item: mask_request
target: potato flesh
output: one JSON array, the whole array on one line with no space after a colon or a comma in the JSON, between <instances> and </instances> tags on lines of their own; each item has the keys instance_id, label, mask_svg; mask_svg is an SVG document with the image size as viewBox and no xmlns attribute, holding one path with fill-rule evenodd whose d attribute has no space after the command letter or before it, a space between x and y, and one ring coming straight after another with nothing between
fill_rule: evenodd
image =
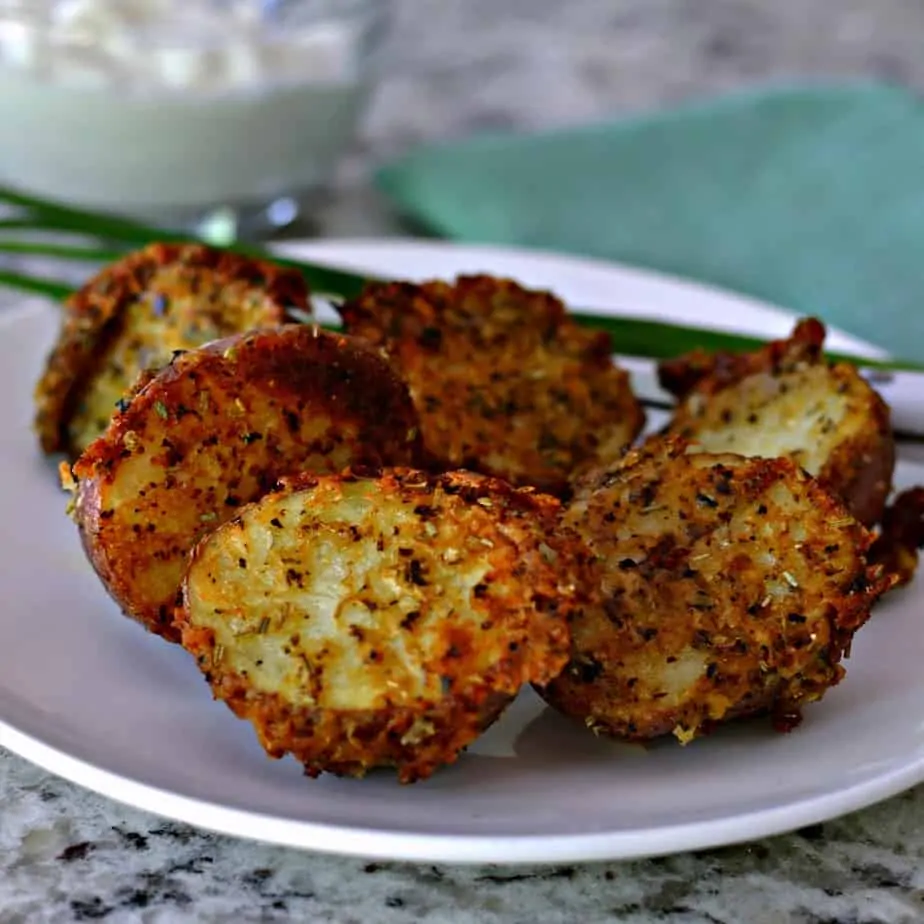
<instances>
[{"instance_id":1,"label":"potato flesh","mask_svg":"<svg viewBox=\"0 0 924 924\"><path fill-rule=\"evenodd\" d=\"M826 365L817 365L779 374L762 373L750 376L723 392L708 397L695 393L688 399L670 430L694 441L695 447L709 453L730 452L746 456L771 458L787 455L812 475L818 475L828 461L836 444L863 432L867 421L863 415L854 413L857 405L855 396L841 388L841 383Z\"/></svg>"},{"instance_id":2,"label":"potato flesh","mask_svg":"<svg viewBox=\"0 0 924 924\"><path fill-rule=\"evenodd\" d=\"M753 353L708 355L698 351L659 366L660 382L681 399L666 432L689 441L706 452L733 452L752 457L787 457L816 477L824 488L842 500L853 515L868 527L880 522L891 488L895 462L895 445L888 406L853 366L843 363L829 365L822 353L825 329L816 319L806 319L798 323L789 339L771 342Z\"/></svg>"},{"instance_id":3,"label":"potato flesh","mask_svg":"<svg viewBox=\"0 0 924 924\"><path fill-rule=\"evenodd\" d=\"M471 469L550 492L565 492L571 478L598 461L618 455L640 433L645 416L631 389L627 373L612 363L610 338L603 332L580 327L567 316L563 304L548 293L525 289L508 280L484 276L462 276L453 284L444 282L375 284L340 309L347 330L379 346L406 380L420 417L424 444L437 469Z\"/></svg>"},{"instance_id":4,"label":"potato flesh","mask_svg":"<svg viewBox=\"0 0 924 924\"><path fill-rule=\"evenodd\" d=\"M279 478L299 471L338 472L351 465L413 464L419 452L418 422L406 388L383 359L363 343L296 324L234 336L182 354L137 392L96 442L73 465L77 493L74 515L88 553L105 585L127 613L158 633L171 637L174 605L190 551L200 537L234 516L239 508L273 489Z\"/></svg>"},{"instance_id":5,"label":"potato flesh","mask_svg":"<svg viewBox=\"0 0 924 924\"><path fill-rule=\"evenodd\" d=\"M114 412L139 385L139 379L167 365L175 351L193 349L216 339L254 329L274 327L284 323L293 309L301 311L308 308L308 293L303 276L296 270L205 245L154 243L106 267L65 302L60 330L35 390L36 408L35 426L45 453L64 452L74 458L105 431Z\"/></svg>"},{"instance_id":6,"label":"potato flesh","mask_svg":"<svg viewBox=\"0 0 924 924\"><path fill-rule=\"evenodd\" d=\"M111 523L125 534L143 535L155 523L159 549L189 549L197 538L234 514L237 498L251 499L265 492L264 474L273 469L273 453L264 439L246 446L248 465L243 467L237 458L243 453L251 422L272 420L277 410L273 399L256 393L248 397L247 407L239 415L241 426L237 438L239 445L193 445L183 461L182 478L186 491L177 491L177 472L164 464L155 452L136 452L121 464L118 477L104 494L106 509L113 511ZM302 417L297 434L291 434L284 451L296 466L294 445L304 447L297 465L307 471L339 472L353 461L358 429L347 421L337 422L317 409L311 417ZM134 569L135 592L144 600L167 600L175 593L186 567L185 554L155 555ZM311 452L310 447L324 442L325 434L335 429L341 439L326 452ZM126 450L133 443L130 434Z\"/></svg>"},{"instance_id":7,"label":"potato flesh","mask_svg":"<svg viewBox=\"0 0 924 924\"><path fill-rule=\"evenodd\" d=\"M130 390L141 372L162 367L168 363L176 350L189 350L236 331L244 331L260 325L268 317L273 316L274 306L271 300L259 291L237 283L227 283L221 294L222 315L218 317L215 306L200 292L174 296L169 302L169 311L159 307L163 298L155 289L125 308L118 318L119 329L97 360L97 370L87 381L67 428L69 441L75 452L79 453L105 430L118 403ZM152 286L170 290L180 285L176 271L162 270L152 282Z\"/></svg>"},{"instance_id":8,"label":"potato flesh","mask_svg":"<svg viewBox=\"0 0 924 924\"><path fill-rule=\"evenodd\" d=\"M722 611L720 618L705 620L688 619L668 627L671 634L670 653L645 645L627 648L620 660L622 673L637 678L636 696L672 708L691 695L708 670L710 654L707 648L693 648L696 631L725 632L730 642L749 635L755 647L774 648L776 632L802 640L810 634L819 645L828 642L825 615L827 597L837 594L837 577L851 564L848 559L828 563L832 579L811 601L800 588L811 585L818 562L794 554L795 547L807 537L803 523L789 517L802 505L785 484L775 484L769 491L734 509L728 522L719 525L684 548L685 561L695 575L670 582L673 611L665 614L662 587L641 594L653 604L649 625L663 635L665 618L717 606ZM615 531L613 552L634 560L645 561L661 538L675 533L678 523L673 509L662 509ZM759 604L766 627L749 630L742 624L745 614L744 600L736 598L741 585L750 589L749 605ZM794 673L811 668L818 652L813 646L793 648L794 659L785 669ZM708 717L719 720L729 705L721 694L710 697ZM797 625L787 623L786 614L794 611L805 618ZM738 586L724 590L726 581L735 581Z\"/></svg>"},{"instance_id":9,"label":"potato flesh","mask_svg":"<svg viewBox=\"0 0 924 924\"><path fill-rule=\"evenodd\" d=\"M574 619L571 664L545 693L553 704L599 731L639 741L670 732L685 742L717 721L763 709L791 715L840 679L839 659L884 586L867 567L863 556L871 537L843 508L789 461L749 459L733 455L687 454L681 444L652 443L585 487L565 514L565 522L579 531L601 562L598 602Z\"/></svg>"},{"instance_id":10,"label":"potato flesh","mask_svg":"<svg viewBox=\"0 0 924 924\"><path fill-rule=\"evenodd\" d=\"M361 710L411 704L422 698L433 702L444 696L439 675L428 666L442 660L447 648L446 627L478 641L476 672L492 666L509 642L502 632L483 631L480 626L490 615L474 593L491 569L492 549L483 544L482 534L489 515L481 508L459 510L453 519L430 520L428 531L407 501L379 496L368 481L344 485L335 499L317 492L309 499L296 494L253 509L243 521L225 529L220 542L207 542L190 574L188 593L195 624L215 631L216 644L224 647L225 668L246 674L256 690L280 693L295 706ZM485 583L495 600L502 595L503 584ZM407 578L414 573L431 585L425 589Z\"/></svg>"},{"instance_id":11,"label":"potato flesh","mask_svg":"<svg viewBox=\"0 0 924 924\"><path fill-rule=\"evenodd\" d=\"M546 683L560 671L568 656L568 621L579 605L576 576L585 549L551 535L560 507L553 498L514 489L500 480L463 472L434 475L407 469L388 469L375 479L352 476L297 476L203 540L193 553L177 618L183 644L195 657L217 697L252 725L269 756L292 753L312 776L325 772L361 776L373 767L394 766L402 783L422 779L451 761L495 720L525 682Z\"/></svg>"}]
</instances>

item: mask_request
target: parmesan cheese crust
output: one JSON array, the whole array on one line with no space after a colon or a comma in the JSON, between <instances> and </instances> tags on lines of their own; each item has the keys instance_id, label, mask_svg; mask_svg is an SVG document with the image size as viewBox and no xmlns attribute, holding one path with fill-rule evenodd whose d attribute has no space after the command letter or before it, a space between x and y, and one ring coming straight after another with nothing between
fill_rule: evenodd
<instances>
[{"instance_id":1,"label":"parmesan cheese crust","mask_svg":"<svg viewBox=\"0 0 924 924\"><path fill-rule=\"evenodd\" d=\"M773 342L755 353L739 355L693 355L661 364L661 382L682 398L666 432L691 441L705 452L731 452L748 456L787 457L816 477L825 488L842 499L853 514L867 526L880 520L891 488L896 457L888 407L851 364L828 365L821 352L826 331L819 322L811 319L799 323L788 340Z\"/></svg>"},{"instance_id":2,"label":"parmesan cheese crust","mask_svg":"<svg viewBox=\"0 0 924 924\"><path fill-rule=\"evenodd\" d=\"M140 374L166 366L175 350L187 350L235 333L284 323L290 309L308 310L308 291L299 271L196 244L154 244L105 268L65 303L61 330L36 389L36 428L45 453L63 452L74 458L105 430L119 402L133 389Z\"/></svg>"},{"instance_id":3,"label":"parmesan cheese crust","mask_svg":"<svg viewBox=\"0 0 924 924\"><path fill-rule=\"evenodd\" d=\"M201 541L191 559L178 618L183 645L196 657L216 697L253 724L266 751L275 758L291 751L312 777L323 771L360 777L373 767L394 766L402 783L422 779L449 762L497 717L525 682L546 682L561 670L568 657L568 621L579 599L571 564L574 547L549 537L559 509L555 499L469 472L438 476L401 468L371 478L354 474L294 477Z\"/></svg>"},{"instance_id":4,"label":"parmesan cheese crust","mask_svg":"<svg viewBox=\"0 0 924 924\"><path fill-rule=\"evenodd\" d=\"M631 443L644 424L644 413L631 390L627 373L612 364L610 335L581 328L568 317L563 304L547 292L528 290L509 280L483 276L461 276L453 284L436 280L425 284L383 283L370 285L361 296L339 309L346 329L379 347L407 382L422 422L424 444L432 465L439 470L465 468L495 475L518 485L530 485L555 493L565 491L572 477L603 459L613 458Z\"/></svg>"},{"instance_id":5,"label":"parmesan cheese crust","mask_svg":"<svg viewBox=\"0 0 924 924\"><path fill-rule=\"evenodd\" d=\"M769 711L779 725L794 725L804 704L818 699L845 673L840 662L875 601L893 582L865 560L872 536L846 509L792 462L690 452L682 442L651 443L584 484L563 519L578 531L598 557L597 602L577 616L572 626L573 646L569 667L542 692L551 704L586 723L594 731L633 740L644 740L673 732L683 743L732 717Z\"/></svg>"},{"instance_id":6,"label":"parmesan cheese crust","mask_svg":"<svg viewBox=\"0 0 924 924\"><path fill-rule=\"evenodd\" d=\"M204 534L236 514L238 508L272 489L281 476L301 471L338 472L350 465L416 464L420 452L418 420L406 388L383 359L362 342L299 324L234 336L177 356L168 367L150 379L115 417L103 435L72 466L77 489L74 515L90 558L106 587L127 613L158 634L176 638L171 622L176 595L192 545Z\"/></svg>"}]
</instances>

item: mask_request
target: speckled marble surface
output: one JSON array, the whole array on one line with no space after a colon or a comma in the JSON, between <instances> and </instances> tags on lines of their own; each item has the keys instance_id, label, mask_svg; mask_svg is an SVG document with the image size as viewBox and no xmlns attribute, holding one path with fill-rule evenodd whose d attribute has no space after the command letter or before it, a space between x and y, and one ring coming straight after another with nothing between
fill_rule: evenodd
<instances>
[{"instance_id":1,"label":"speckled marble surface","mask_svg":"<svg viewBox=\"0 0 924 924\"><path fill-rule=\"evenodd\" d=\"M924 921L924 787L844 819L746 846L634 863L541 868L413 866L315 856L209 834L126 808L75 787L0 750L0 924L104 920L111 923L312 921L360 924L420 921L436 924L532 924L536 922L752 922L756 924L862 924ZM398 0L386 72L355 151L343 170L340 189L319 217L319 232L335 236L392 233L401 227L363 183L369 167L422 142L497 127L530 128L581 121L773 78L807 75L860 75L924 85L924 5L915 0L576 0ZM0 305L14 298L0 292Z\"/></svg>"},{"instance_id":2,"label":"speckled marble surface","mask_svg":"<svg viewBox=\"0 0 924 924\"><path fill-rule=\"evenodd\" d=\"M216 836L119 806L6 755L0 758L0 921L9 924L101 920L116 924L166 924L171 921L240 922L324 921L339 924L403 924L414 920L434 924L597 924L604 921L778 924L849 924L853 922L914 922L924 919L924 791L910 793L863 812L794 834L744 846L632 863L547 867L459 867L394 864L317 856Z\"/></svg>"}]
</instances>

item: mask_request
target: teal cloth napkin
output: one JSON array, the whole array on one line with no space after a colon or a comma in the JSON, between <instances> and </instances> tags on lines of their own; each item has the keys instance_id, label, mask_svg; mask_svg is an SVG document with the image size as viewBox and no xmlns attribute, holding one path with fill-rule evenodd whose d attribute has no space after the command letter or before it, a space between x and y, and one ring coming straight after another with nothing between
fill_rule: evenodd
<instances>
[{"instance_id":1,"label":"teal cloth napkin","mask_svg":"<svg viewBox=\"0 0 924 924\"><path fill-rule=\"evenodd\" d=\"M924 360L924 104L906 89L864 84L843 86L772 87L612 123L535 135L477 137L459 143L422 149L380 171L376 181L403 211L435 232L459 240L535 246L620 261L683 275L756 296L803 313L811 313L910 359Z\"/></svg>"}]
</instances>

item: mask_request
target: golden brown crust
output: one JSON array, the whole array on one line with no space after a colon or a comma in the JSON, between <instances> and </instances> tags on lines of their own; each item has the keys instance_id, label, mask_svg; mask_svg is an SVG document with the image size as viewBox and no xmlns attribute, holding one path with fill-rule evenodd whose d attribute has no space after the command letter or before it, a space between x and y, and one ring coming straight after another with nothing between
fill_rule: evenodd
<instances>
[{"instance_id":1,"label":"golden brown crust","mask_svg":"<svg viewBox=\"0 0 924 924\"><path fill-rule=\"evenodd\" d=\"M216 696L253 724L266 751L275 758L291 752L313 777L324 771L361 777L372 767L395 766L402 783L422 779L449 762L495 719L524 683L548 681L560 671L568 656L568 620L579 599L569 558L583 550L548 537L560 509L556 500L487 476L459 472L439 476L399 468L373 476L295 476L201 541L192 555L177 616L184 646L196 657Z\"/></svg>"},{"instance_id":2,"label":"golden brown crust","mask_svg":"<svg viewBox=\"0 0 924 924\"><path fill-rule=\"evenodd\" d=\"M812 472L824 488L842 500L853 515L866 526L872 527L882 519L892 487L896 458L896 448L888 407L878 394L872 390L851 366L839 365L831 369L832 379L845 389L844 394L853 393L857 399L858 418L852 422L852 433L839 441L831 450L826 461L817 472ZM860 402L866 405L860 410Z\"/></svg>"},{"instance_id":3,"label":"golden brown crust","mask_svg":"<svg viewBox=\"0 0 924 924\"><path fill-rule=\"evenodd\" d=\"M119 399L131 390L140 372L167 364L174 350L189 349L234 333L284 323L289 309L307 310L309 293L299 271L199 244L170 244L156 243L111 264L76 292L65 304L61 330L35 391L36 409L35 425L45 453L64 452L74 457L105 429Z\"/></svg>"},{"instance_id":4,"label":"golden brown crust","mask_svg":"<svg viewBox=\"0 0 924 924\"><path fill-rule=\"evenodd\" d=\"M882 565L886 573L894 576L896 587L908 585L917 571L920 549L924 547L924 487L914 487L899 494L886 510L882 519L881 531L874 542L869 556L871 561Z\"/></svg>"},{"instance_id":5,"label":"golden brown crust","mask_svg":"<svg viewBox=\"0 0 924 924\"><path fill-rule=\"evenodd\" d=\"M550 703L598 732L643 741L672 731L684 742L733 717L769 710L780 725L792 725L804 704L818 699L844 674L840 662L875 601L893 582L864 558L872 537L836 500L789 460L689 453L681 441L663 441L629 453L623 463L585 482L563 519L580 533L600 561L598 604L586 608L572 623L573 651L568 668L542 692Z\"/></svg>"},{"instance_id":6,"label":"golden brown crust","mask_svg":"<svg viewBox=\"0 0 924 924\"><path fill-rule=\"evenodd\" d=\"M767 371L778 372L790 369L801 363L814 364L823 360L823 347L827 330L818 319L809 317L798 321L789 337L770 341L758 350L741 353L718 351L710 353L698 348L678 357L662 361L657 365L660 386L680 400L696 390L705 395L714 395L753 374Z\"/></svg>"},{"instance_id":7,"label":"golden brown crust","mask_svg":"<svg viewBox=\"0 0 924 924\"><path fill-rule=\"evenodd\" d=\"M682 398L666 432L693 441L706 451L790 458L818 479L824 487L844 500L851 512L867 526L880 519L891 487L896 454L887 405L851 364L827 364L822 354L825 329L816 319L801 320L788 340L773 341L754 353L705 355L700 352L660 364L661 384Z\"/></svg>"},{"instance_id":8,"label":"golden brown crust","mask_svg":"<svg viewBox=\"0 0 924 924\"><path fill-rule=\"evenodd\" d=\"M368 286L362 295L339 309L347 330L379 346L405 378L421 417L425 447L436 469L465 468L496 475L517 484L534 485L543 490L561 493L574 473L621 452L641 430L645 416L629 385L627 373L612 364L610 335L581 328L568 318L562 303L547 292L526 290L512 281L484 276L461 276L455 282L379 283Z\"/></svg>"},{"instance_id":9,"label":"golden brown crust","mask_svg":"<svg viewBox=\"0 0 924 924\"><path fill-rule=\"evenodd\" d=\"M104 435L90 446L72 467L77 482L75 516L88 554L105 585L125 611L153 631L173 638L172 610L189 551L201 535L233 516L237 508L271 490L279 477L297 471L339 471L349 464L414 464L420 451L417 418L406 388L383 359L362 342L297 324L229 337L175 357L171 364L148 381L113 419Z\"/></svg>"}]
</instances>

